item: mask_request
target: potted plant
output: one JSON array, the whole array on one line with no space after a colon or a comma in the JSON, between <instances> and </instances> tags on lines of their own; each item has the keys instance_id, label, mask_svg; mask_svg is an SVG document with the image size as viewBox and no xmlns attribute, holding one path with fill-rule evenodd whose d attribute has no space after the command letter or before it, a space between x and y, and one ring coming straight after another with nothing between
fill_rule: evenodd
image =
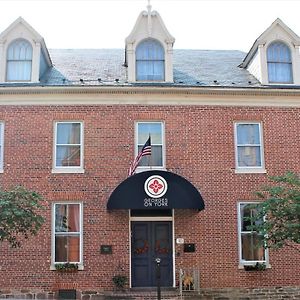
<instances>
[{"instance_id":1,"label":"potted plant","mask_svg":"<svg viewBox=\"0 0 300 300\"><path fill-rule=\"evenodd\" d=\"M261 263L257 262L255 265L244 265L244 270L247 271L262 271L266 269L266 265L265 263Z\"/></svg>"},{"instance_id":2,"label":"potted plant","mask_svg":"<svg viewBox=\"0 0 300 300\"><path fill-rule=\"evenodd\" d=\"M115 275L112 279L114 284L117 289L124 289L125 286L127 282L127 277L124 275L122 275L118 274L120 275Z\"/></svg>"},{"instance_id":3,"label":"potted plant","mask_svg":"<svg viewBox=\"0 0 300 300\"><path fill-rule=\"evenodd\" d=\"M77 272L78 270L78 264L76 263L72 263L66 262L68 263L61 263L55 264L55 269L60 272L66 272L70 273L73 272Z\"/></svg>"}]
</instances>

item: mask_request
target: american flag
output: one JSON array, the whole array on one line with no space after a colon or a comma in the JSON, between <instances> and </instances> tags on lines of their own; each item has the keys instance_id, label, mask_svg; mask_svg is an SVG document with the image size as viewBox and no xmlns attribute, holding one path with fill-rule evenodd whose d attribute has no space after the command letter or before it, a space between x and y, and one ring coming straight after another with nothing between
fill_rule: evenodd
<instances>
[{"instance_id":1,"label":"american flag","mask_svg":"<svg viewBox=\"0 0 300 300\"><path fill-rule=\"evenodd\" d=\"M137 156L132 163L129 169L129 176L133 175L139 163L143 156L151 155L151 138L150 135L148 139Z\"/></svg>"}]
</instances>

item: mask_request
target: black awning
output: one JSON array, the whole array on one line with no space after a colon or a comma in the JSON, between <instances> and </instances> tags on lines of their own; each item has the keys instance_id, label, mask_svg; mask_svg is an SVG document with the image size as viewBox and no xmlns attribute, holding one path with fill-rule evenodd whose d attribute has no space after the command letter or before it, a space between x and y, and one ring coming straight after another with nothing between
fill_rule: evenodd
<instances>
[{"instance_id":1,"label":"black awning","mask_svg":"<svg viewBox=\"0 0 300 300\"><path fill-rule=\"evenodd\" d=\"M152 170L153 171L142 172L129 177L119 184L113 192L108 200L107 207L108 210L115 209L192 209L203 210L205 206L201 195L194 185L184 178L171 172Z\"/></svg>"}]
</instances>

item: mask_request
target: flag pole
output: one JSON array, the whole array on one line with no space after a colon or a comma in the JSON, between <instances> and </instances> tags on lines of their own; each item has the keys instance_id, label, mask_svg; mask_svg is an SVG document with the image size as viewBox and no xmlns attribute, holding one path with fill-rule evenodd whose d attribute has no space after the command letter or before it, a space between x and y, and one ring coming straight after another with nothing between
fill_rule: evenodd
<instances>
[{"instance_id":1,"label":"flag pole","mask_svg":"<svg viewBox=\"0 0 300 300\"><path fill-rule=\"evenodd\" d=\"M150 156L148 159L148 166L150 161L150 170L152 170L153 161L152 152L152 150ZM149 132L149 138L151 142L151 136Z\"/></svg>"}]
</instances>

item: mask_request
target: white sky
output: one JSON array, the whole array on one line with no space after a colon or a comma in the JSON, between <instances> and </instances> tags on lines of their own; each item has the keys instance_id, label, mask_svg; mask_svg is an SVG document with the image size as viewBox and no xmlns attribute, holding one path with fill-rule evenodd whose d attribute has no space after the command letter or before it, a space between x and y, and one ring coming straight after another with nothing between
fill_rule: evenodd
<instances>
[{"instance_id":1,"label":"white sky","mask_svg":"<svg viewBox=\"0 0 300 300\"><path fill-rule=\"evenodd\" d=\"M177 39L173 48L182 49L226 49L248 51L257 37L278 17L297 34L300 35L300 0L151 0L152 9L158 11L163 19L168 30ZM147 0L39 0L0 0L0 33L4 30L16 19L21 16L38 32L43 36L48 48L124 48L124 41L131 31L140 12L146 9Z\"/></svg>"}]
</instances>

